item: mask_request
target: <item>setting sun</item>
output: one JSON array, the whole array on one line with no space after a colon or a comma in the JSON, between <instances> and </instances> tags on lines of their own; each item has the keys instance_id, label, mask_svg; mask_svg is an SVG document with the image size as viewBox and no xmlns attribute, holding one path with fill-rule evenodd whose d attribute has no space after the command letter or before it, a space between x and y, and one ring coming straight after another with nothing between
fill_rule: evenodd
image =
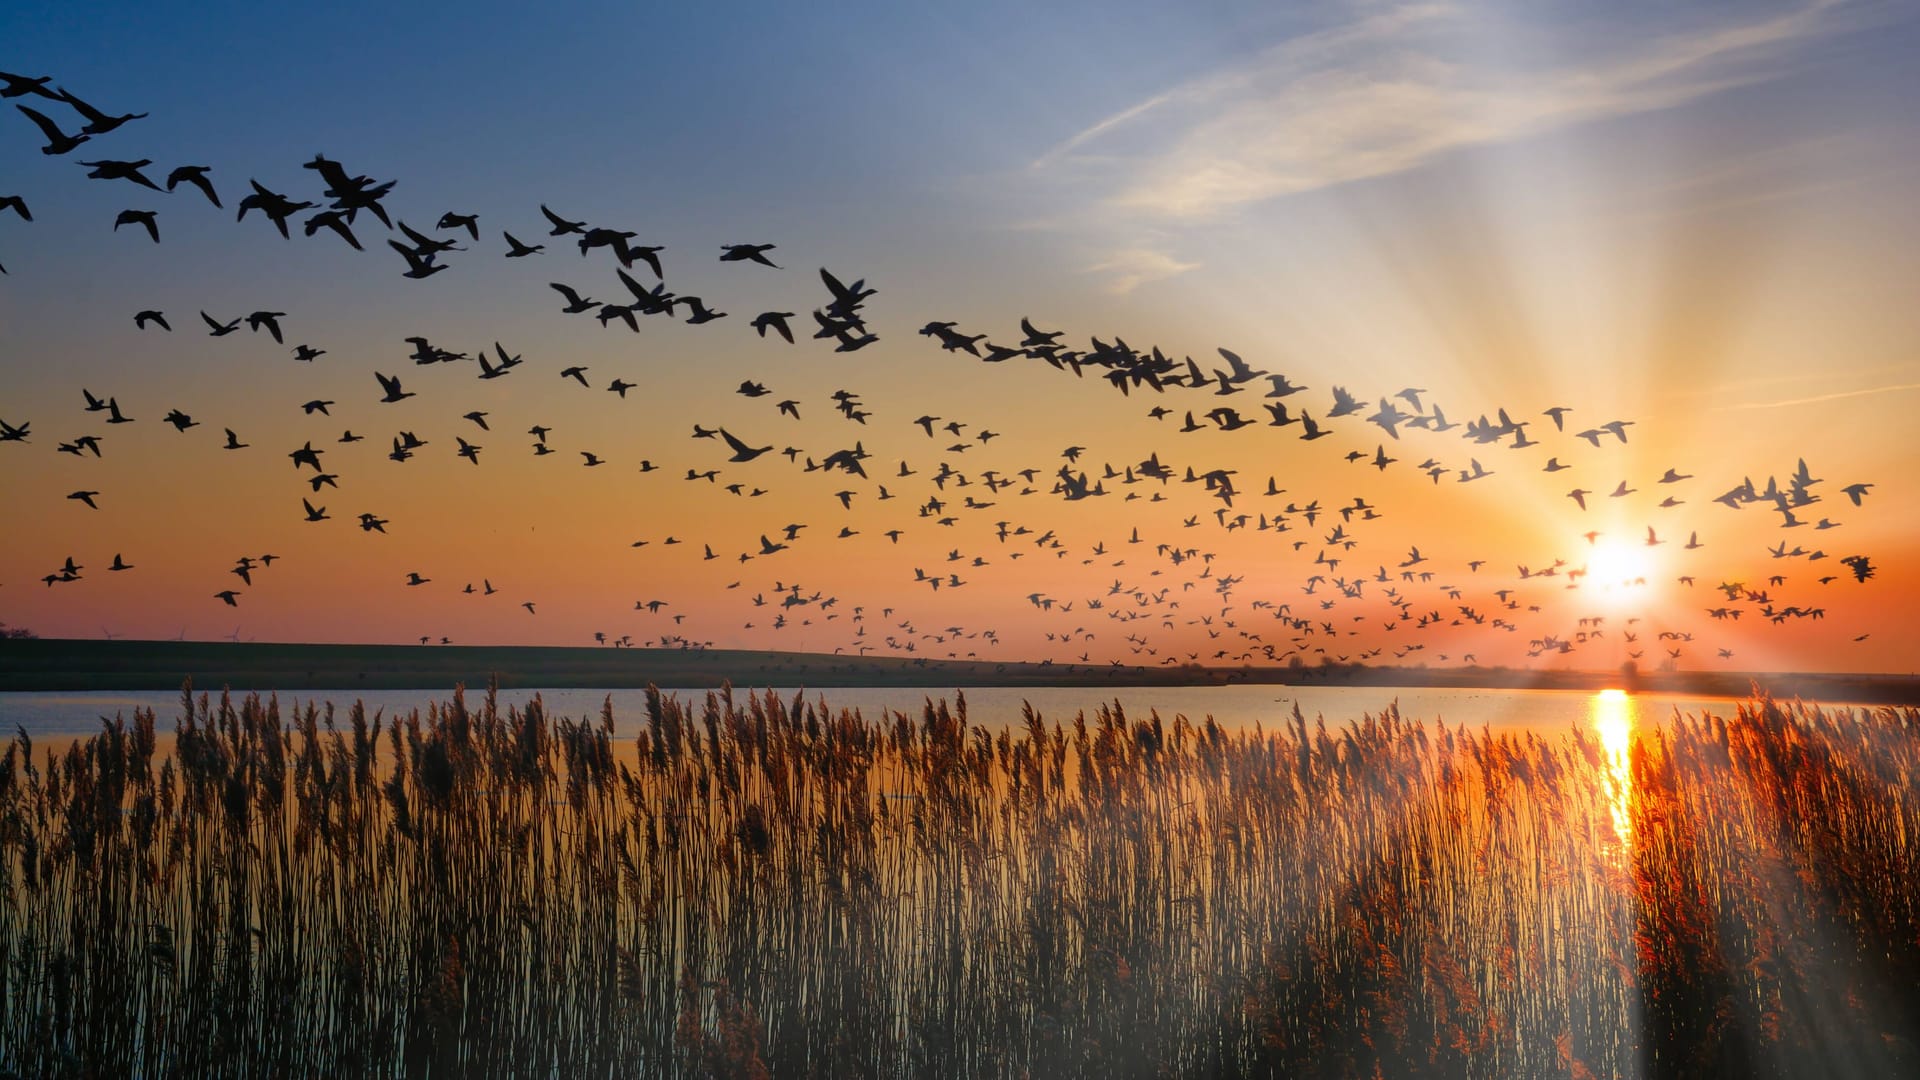
<instances>
[{"instance_id":1,"label":"setting sun","mask_svg":"<svg viewBox=\"0 0 1920 1080\"><path fill-rule=\"evenodd\" d=\"M1595 539L1586 564L1588 586L1601 595L1615 601L1643 595L1658 580L1659 566L1656 548L1619 541L1604 536Z\"/></svg>"}]
</instances>

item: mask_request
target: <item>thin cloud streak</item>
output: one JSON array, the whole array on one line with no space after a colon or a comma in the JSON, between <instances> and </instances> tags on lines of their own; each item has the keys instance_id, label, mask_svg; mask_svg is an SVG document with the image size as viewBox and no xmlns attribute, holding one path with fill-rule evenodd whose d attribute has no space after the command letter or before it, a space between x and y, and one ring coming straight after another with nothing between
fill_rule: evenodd
<instances>
[{"instance_id":1,"label":"thin cloud streak","mask_svg":"<svg viewBox=\"0 0 1920 1080\"><path fill-rule=\"evenodd\" d=\"M1907 383L1839 392L1800 398L1769 402L1753 402L1722 406L1721 410L1736 411L1779 408L1812 404L1858 397L1916 390L1920 390L1920 383Z\"/></svg>"},{"instance_id":2,"label":"thin cloud streak","mask_svg":"<svg viewBox=\"0 0 1920 1080\"><path fill-rule=\"evenodd\" d=\"M1087 272L1115 275L1107 288L1116 295L1126 295L1141 285L1170 278L1198 268L1201 264L1196 262L1183 262L1164 252L1138 247L1111 252L1102 262L1087 267Z\"/></svg>"},{"instance_id":3,"label":"thin cloud streak","mask_svg":"<svg viewBox=\"0 0 1920 1080\"><path fill-rule=\"evenodd\" d=\"M1410 170L1449 151L1543 133L1585 121L1663 110L1722 91L1779 77L1783 52L1832 28L1827 15L1841 0L1817 0L1786 13L1634 43L1631 51L1543 69L1494 71L1450 58L1448 40L1482 39L1503 29L1459 9L1440 5L1409 6L1289 40L1238 67L1197 79L1120 111L1063 141L1034 162L1036 170L1069 165L1113 169L1118 181L1106 200L1114 206L1175 218L1205 218L1247 204Z\"/></svg>"}]
</instances>

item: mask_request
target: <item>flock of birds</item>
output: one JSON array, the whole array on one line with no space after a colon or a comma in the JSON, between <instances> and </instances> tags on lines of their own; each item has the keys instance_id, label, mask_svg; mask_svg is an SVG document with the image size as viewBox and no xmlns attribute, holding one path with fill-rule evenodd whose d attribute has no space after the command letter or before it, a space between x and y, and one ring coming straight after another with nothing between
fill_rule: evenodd
<instances>
[{"instance_id":1,"label":"flock of birds","mask_svg":"<svg viewBox=\"0 0 1920 1080\"><path fill-rule=\"evenodd\" d=\"M1603 535L1504 572L1481 557L1448 564L1392 537L1389 511L1359 496L1309 497L1241 467L1275 453L1272 443L1227 445L1212 435L1279 430L1309 444L1338 435L1346 448L1325 452L1358 468L1418 470L1432 484L1474 485L1518 468L1553 473L1603 462L1636 423L1619 417L1582 425L1571 407L1453 419L1418 386L1370 394L1335 385L1321 392L1219 347L1217 364L1095 335L1083 347L1023 316L1004 337L935 319L918 329L934 349L986 365L1041 363L1072 383L1154 402L1145 414L1193 451L1096 462L1087 447L1067 445L1053 462L989 461L1000 431L947 415L889 416L845 388L828 399L845 436L813 449L693 422L700 462L683 479L744 500L769 495L771 471L734 469L769 456L823 480L821 509L851 515L837 528L790 521L738 539L653 536L630 546L698 549L698 560L774 570L752 587L745 576L724 586L734 597L653 596L633 601L640 632L592 632L602 645L704 648L714 639L690 630L737 603L753 642L779 645L778 632L810 628L808 648L974 658L1004 645L1000 630L943 619L941 597L986 586L1017 559L1053 560L1055 586L1012 602L1030 634L991 658L1121 667L1411 659L1440 631L1444 648L1509 634L1529 658L1566 654L1605 641L1650 664L1681 664L1701 619L1720 624L1747 616L1777 625L1825 618L1826 605L1786 593L1875 577L1871 558L1800 538L1838 528L1804 459L1785 480L1743 481L1711 499L1731 511L1773 513L1785 537L1765 550L1782 568L1759 579L1712 582L1703 563L1663 584L1712 595L1706 604L1669 604L1664 618L1594 614L1581 587L1647 591L1645 578L1597 581L1586 557ZM838 353L859 353L881 341L868 312L877 288L822 268L809 315L778 309L739 319L708 298L669 290L663 246L642 244L638 232L571 219L541 203L535 227L499 230L506 260L547 256L549 246L610 257L612 277L595 289L551 281L560 312L638 333L645 318L702 326L735 318L770 346L811 340ZM388 202L396 187L319 154L305 164L319 186L296 196L250 179L235 206L240 223L257 213L283 238L328 236L358 252L377 228L408 280L441 275L484 242L479 216L446 210L428 230L412 228ZM395 463L447 451L478 468L504 419L477 408L460 415L457 433L403 429L378 438L346 428L281 450L258 448L221 421L226 452L284 452L297 479L302 526L341 521L373 535L409 525L402 511L336 510L344 479L370 456L353 444L373 442ZM84 176L148 198L190 188L195 199L226 210L212 167L105 156L118 131L147 114L104 112L46 78L0 73L0 92L39 133L51 158L90 148ZM464 353L410 336L410 351L369 371L366 398L345 408L370 424L401 401L456 393L440 369L626 398L651 386L577 364L547 370L501 343ZM904 556L898 580L927 590L909 603L876 556L864 578L888 600L865 605L791 580L774 559L795 548L872 533ZM329 350L287 337L300 318L282 311L174 313L144 308L131 313L136 332L266 336L300 363L318 363ZM1696 477L1670 468L1663 475L1567 490L1581 512L1594 500L1662 497L1653 510L1682 506ZM111 427L145 421L160 408L83 385L76 413L39 422ZM210 601L238 608L277 556L245 554L218 578ZM1103 499L1177 504L1173 513L1143 514L1116 533L1070 504ZM617 457L554 444L552 426L532 422L524 452L606 469ZM720 244L718 262L783 274L772 243ZM99 459L108 436L91 426L55 445L55 453ZM1695 552L1706 546L1695 529L1683 541L1654 521L1634 544ZM131 206L112 221L162 243L161 211ZM70 555L40 578L49 589L84 579L89 567ZM396 589L449 588L427 568L394 569ZM317 396L299 405L304 420L332 425L338 401ZM0 418L0 444L31 444L32 420ZM924 447L892 465L866 446L899 440ZM173 406L157 420L183 434L208 424ZM768 421L798 422L809 402L781 397ZM24 196L3 194L0 219L34 220ZM66 498L99 512L113 493L83 486ZM679 572L653 563L637 577L666 591ZM752 400L778 396L763 381L743 380L733 392ZM1261 571L1234 570L1221 546L1260 559ZM490 576L458 590L484 599L502 592ZM1304 564L1292 579L1275 576L1271 554ZM1874 485L1854 482L1838 490L1858 508ZM616 464L643 474L663 468L646 458ZM138 569L115 551L108 575ZM537 618L536 596L509 600ZM1713 657L1732 661L1733 649L1709 642ZM1474 664L1474 652L1436 658ZM454 638L440 627L420 643ZM1265 536L1259 548L1229 536Z\"/></svg>"}]
</instances>

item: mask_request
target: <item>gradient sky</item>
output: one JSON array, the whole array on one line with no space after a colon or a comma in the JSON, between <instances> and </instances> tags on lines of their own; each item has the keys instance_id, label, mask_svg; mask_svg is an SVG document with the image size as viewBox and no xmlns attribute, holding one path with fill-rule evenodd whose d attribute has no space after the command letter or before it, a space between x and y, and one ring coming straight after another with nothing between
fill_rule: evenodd
<instances>
[{"instance_id":1,"label":"gradient sky","mask_svg":"<svg viewBox=\"0 0 1920 1080\"><path fill-rule=\"evenodd\" d=\"M0 214L0 419L33 433L0 446L0 619L49 636L553 644L684 639L718 646L1148 664L1372 657L1373 662L1611 668L1631 657L1712 670L1912 671L1920 550L1917 170L1920 4L1695 4L952 5L578 5L559 15L503 4L308 7L10 4L0 16L0 70L54 80L106 111L152 114L57 158L13 108L0 118L0 195L23 195L35 220ZM1177 388L1126 395L1027 358L987 366L914 332L931 319L1017 345L1022 315L1084 349L1090 335L1219 367L1218 346L1311 388L1287 401L1323 418L1338 384L1370 405L1309 444L1291 427L1179 432L1182 414L1226 405L1263 422L1264 379L1229 398ZM357 222L365 252L232 216L248 180L317 200L316 152L396 186L386 206L423 231L448 210L479 214L483 238L428 281L408 281L376 221ZM704 327L643 317L639 335L562 313L552 280L619 301L614 259L547 235L539 204L664 246L667 285L730 314ZM853 354L756 338L754 313L822 307L821 266L878 288L866 311L880 343ZM1505 408L1539 445L1523 449L1365 423L1377 400L1412 386L1456 423ZM1177 473L1232 468L1240 492L1228 512L1198 484L1106 481L1106 496L1069 502L1051 488L1069 445L1093 479L1156 454ZM77 160L208 164L226 205L86 178ZM777 453L737 466L694 423L819 458L860 441L872 479L806 471ZM1765 503L1732 510L1711 500L1746 479L1787 481L1801 459L1820 481L1793 530ZM489 383L468 363L414 367L404 337L467 353L498 340L528 363ZM258 333L209 338L197 312L230 317L283 310L287 348ZM310 439L340 483L315 495L286 454ZM780 270L716 261L722 243L775 243ZM82 388L117 399L136 423L109 428L83 409ZM158 210L162 243L111 223L126 208ZM786 552L739 561L790 522L808 525ZM381 405L373 372L398 373L418 397ZM1616 418L1634 425L1596 449L1572 433ZM846 388L872 413L863 425L838 416L828 395ZM384 456L403 428L430 443L403 465ZM963 440L922 434L920 414L966 423ZM1356 496L1380 515L1327 540ZM269 551L280 557L244 587L229 569ZM102 436L99 460L55 451L85 433ZM501 229L548 251L507 261ZM63 103L20 97L67 127L81 123ZM143 308L165 310L174 332L134 329ZM41 584L69 556L85 566L78 581ZM536 459L526 429L537 422L559 453ZM456 435L485 447L477 467L453 456ZM984 472L1038 478L989 495ZM1868 555L1877 574L1860 584L1840 559ZM178 434L160 418L177 407L203 425ZM354 526L362 511L390 520L384 537ZM1386 471L1344 458L1386 446ZM616 375L639 385L624 401L602 389ZM296 342L328 350L315 364L291 359ZM972 483L932 485L944 461ZM334 519L303 522L302 495ZM1823 613L1771 622L1765 607ZM1767 595L1730 602L1723 581ZM590 391L557 375L587 365ZM1840 487L1874 484L1857 509ZM1474 458L1494 475L1457 482ZM1569 407L1563 434L1541 410ZM99 511L65 497L97 489Z\"/></svg>"}]
</instances>

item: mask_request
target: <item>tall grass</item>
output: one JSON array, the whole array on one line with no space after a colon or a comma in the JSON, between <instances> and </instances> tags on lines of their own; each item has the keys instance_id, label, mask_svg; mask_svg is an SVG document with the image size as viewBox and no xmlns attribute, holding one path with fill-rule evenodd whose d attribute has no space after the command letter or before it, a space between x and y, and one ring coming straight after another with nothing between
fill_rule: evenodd
<instances>
[{"instance_id":1,"label":"tall grass","mask_svg":"<svg viewBox=\"0 0 1920 1080\"><path fill-rule=\"evenodd\" d=\"M170 754L160 754L151 711L39 759L23 732L0 763L0 1071L24 1075L1103 1076L1527 1076L1895 1073L1920 1069L1912 1038L1920 1026L1920 710L1856 712L1755 700L1729 718L1679 718L1637 742L1628 777L1585 731L1550 740L1423 725L1388 710L1336 728L1285 715L1272 732L1125 714L1119 704L1060 724L1027 711L1017 723L973 724L962 699L874 720L801 699L717 693L689 704L649 691L644 729L617 743L610 705L594 720L453 700L396 718L188 692Z\"/></svg>"}]
</instances>

